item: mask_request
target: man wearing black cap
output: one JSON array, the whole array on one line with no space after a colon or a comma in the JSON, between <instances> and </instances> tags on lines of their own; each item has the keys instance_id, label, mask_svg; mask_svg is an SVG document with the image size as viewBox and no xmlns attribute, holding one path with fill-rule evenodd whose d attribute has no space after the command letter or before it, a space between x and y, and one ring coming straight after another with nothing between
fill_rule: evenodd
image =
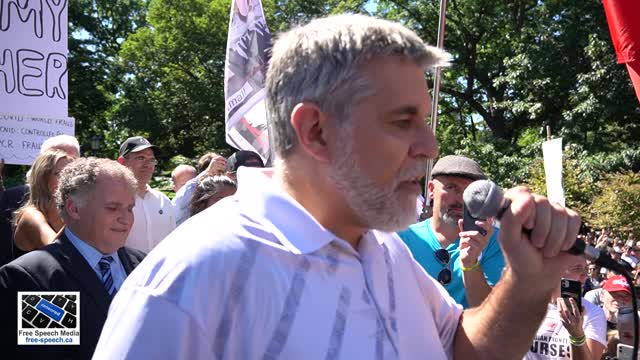
<instances>
[{"instance_id":1,"label":"man wearing black cap","mask_svg":"<svg viewBox=\"0 0 640 360\"><path fill-rule=\"evenodd\" d=\"M152 188L148 185L153 175L157 162L154 151L157 147L141 136L135 136L127 139L120 147L118 162L128 167L134 174L138 182L134 212L134 223L125 245L148 253L176 227L176 220L172 203L168 197L161 192Z\"/></svg>"},{"instance_id":2,"label":"man wearing black cap","mask_svg":"<svg viewBox=\"0 0 640 360\"><path fill-rule=\"evenodd\" d=\"M399 234L411 251L414 257L431 276L439 281L456 301L466 307L478 306L486 297L500 277L504 266L504 260L498 241L498 232L489 220L476 223L488 232L484 236L477 231L462 231L463 205L463 192L472 181L486 178L480 166L473 160L462 156L450 155L440 159L433 168L432 179L428 184L429 195L433 202L433 217L413 225Z\"/></svg>"},{"instance_id":3,"label":"man wearing black cap","mask_svg":"<svg viewBox=\"0 0 640 360\"><path fill-rule=\"evenodd\" d=\"M240 150L235 153L228 158L226 169L227 175L235 181L236 181L236 173L239 167L243 166L248 167L257 167L261 168L265 166L260 156L256 153L252 151Z\"/></svg>"}]
</instances>

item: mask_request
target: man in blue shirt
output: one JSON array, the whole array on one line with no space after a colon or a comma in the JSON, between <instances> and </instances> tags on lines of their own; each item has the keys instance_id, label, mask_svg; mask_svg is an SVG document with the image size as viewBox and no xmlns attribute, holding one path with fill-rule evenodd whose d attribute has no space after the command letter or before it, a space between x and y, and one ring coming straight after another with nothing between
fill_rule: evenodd
<instances>
[{"instance_id":1,"label":"man in blue shirt","mask_svg":"<svg viewBox=\"0 0 640 360\"><path fill-rule=\"evenodd\" d=\"M413 225L399 234L412 253L417 262L434 278L440 282L454 299L465 308L479 306L500 278L505 262L498 241L498 229L493 226L491 219L475 222L487 231L484 236L477 231L462 231L463 203L463 192L471 182L487 178L480 167L474 160L462 156L450 155L440 159L433 168L432 179L428 184L429 195L433 202L433 217Z\"/></svg>"}]
</instances>

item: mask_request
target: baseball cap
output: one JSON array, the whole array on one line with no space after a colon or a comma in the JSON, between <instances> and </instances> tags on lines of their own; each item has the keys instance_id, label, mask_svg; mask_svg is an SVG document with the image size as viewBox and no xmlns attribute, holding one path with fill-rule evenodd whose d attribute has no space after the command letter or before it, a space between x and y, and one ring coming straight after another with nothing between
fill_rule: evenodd
<instances>
[{"instance_id":1,"label":"baseball cap","mask_svg":"<svg viewBox=\"0 0 640 360\"><path fill-rule=\"evenodd\" d=\"M631 290L629 285L626 279L621 275L616 275L611 277L607 280L605 282L602 286L603 289L609 292L624 291L631 294Z\"/></svg>"},{"instance_id":2,"label":"baseball cap","mask_svg":"<svg viewBox=\"0 0 640 360\"><path fill-rule=\"evenodd\" d=\"M240 150L230 156L227 160L227 164L226 168L227 172L236 172L238 168L242 166L249 167L256 167L263 168L264 164L260 155L252 151Z\"/></svg>"},{"instance_id":3,"label":"baseball cap","mask_svg":"<svg viewBox=\"0 0 640 360\"><path fill-rule=\"evenodd\" d=\"M119 156L125 156L130 153L144 150L148 148L153 148L158 149L158 147L152 144L145 138L141 136L134 136L136 137L131 137L126 140L121 146L119 152Z\"/></svg>"},{"instance_id":4,"label":"baseball cap","mask_svg":"<svg viewBox=\"0 0 640 360\"><path fill-rule=\"evenodd\" d=\"M477 162L464 156L454 155L449 155L439 159L431 171L432 178L440 175L464 177L473 180L481 180L486 179L486 176Z\"/></svg>"}]
</instances>

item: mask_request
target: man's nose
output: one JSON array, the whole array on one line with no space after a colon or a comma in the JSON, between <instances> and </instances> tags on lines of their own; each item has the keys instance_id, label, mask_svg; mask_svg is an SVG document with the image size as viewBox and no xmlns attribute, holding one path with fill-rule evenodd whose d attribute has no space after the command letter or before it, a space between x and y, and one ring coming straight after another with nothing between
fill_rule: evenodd
<instances>
[{"instance_id":1,"label":"man's nose","mask_svg":"<svg viewBox=\"0 0 640 360\"><path fill-rule=\"evenodd\" d=\"M416 132L416 136L412 144L409 149L409 154L411 157L431 159L436 159L438 155L438 146L436 137L431 128L426 125L426 123L421 126L421 130Z\"/></svg>"}]
</instances>

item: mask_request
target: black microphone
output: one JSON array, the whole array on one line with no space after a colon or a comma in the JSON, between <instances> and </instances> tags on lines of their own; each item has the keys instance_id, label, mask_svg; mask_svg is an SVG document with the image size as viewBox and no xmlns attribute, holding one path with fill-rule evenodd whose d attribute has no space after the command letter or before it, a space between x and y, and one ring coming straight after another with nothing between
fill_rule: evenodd
<instances>
[{"instance_id":1,"label":"black microphone","mask_svg":"<svg viewBox=\"0 0 640 360\"><path fill-rule=\"evenodd\" d=\"M465 207L473 218L480 219L485 219L489 217L495 217L500 221L505 211L509 208L511 201L504 198L503 190L493 182L489 180L477 180L470 184L465 190L463 194L463 199ZM576 239L575 243L567 252L573 255L580 255L594 262L598 265L615 271L622 274L631 270L630 264L625 265L617 262L603 252L591 245L587 244L582 239ZM530 230L523 229L526 233L530 234Z\"/></svg>"}]
</instances>

